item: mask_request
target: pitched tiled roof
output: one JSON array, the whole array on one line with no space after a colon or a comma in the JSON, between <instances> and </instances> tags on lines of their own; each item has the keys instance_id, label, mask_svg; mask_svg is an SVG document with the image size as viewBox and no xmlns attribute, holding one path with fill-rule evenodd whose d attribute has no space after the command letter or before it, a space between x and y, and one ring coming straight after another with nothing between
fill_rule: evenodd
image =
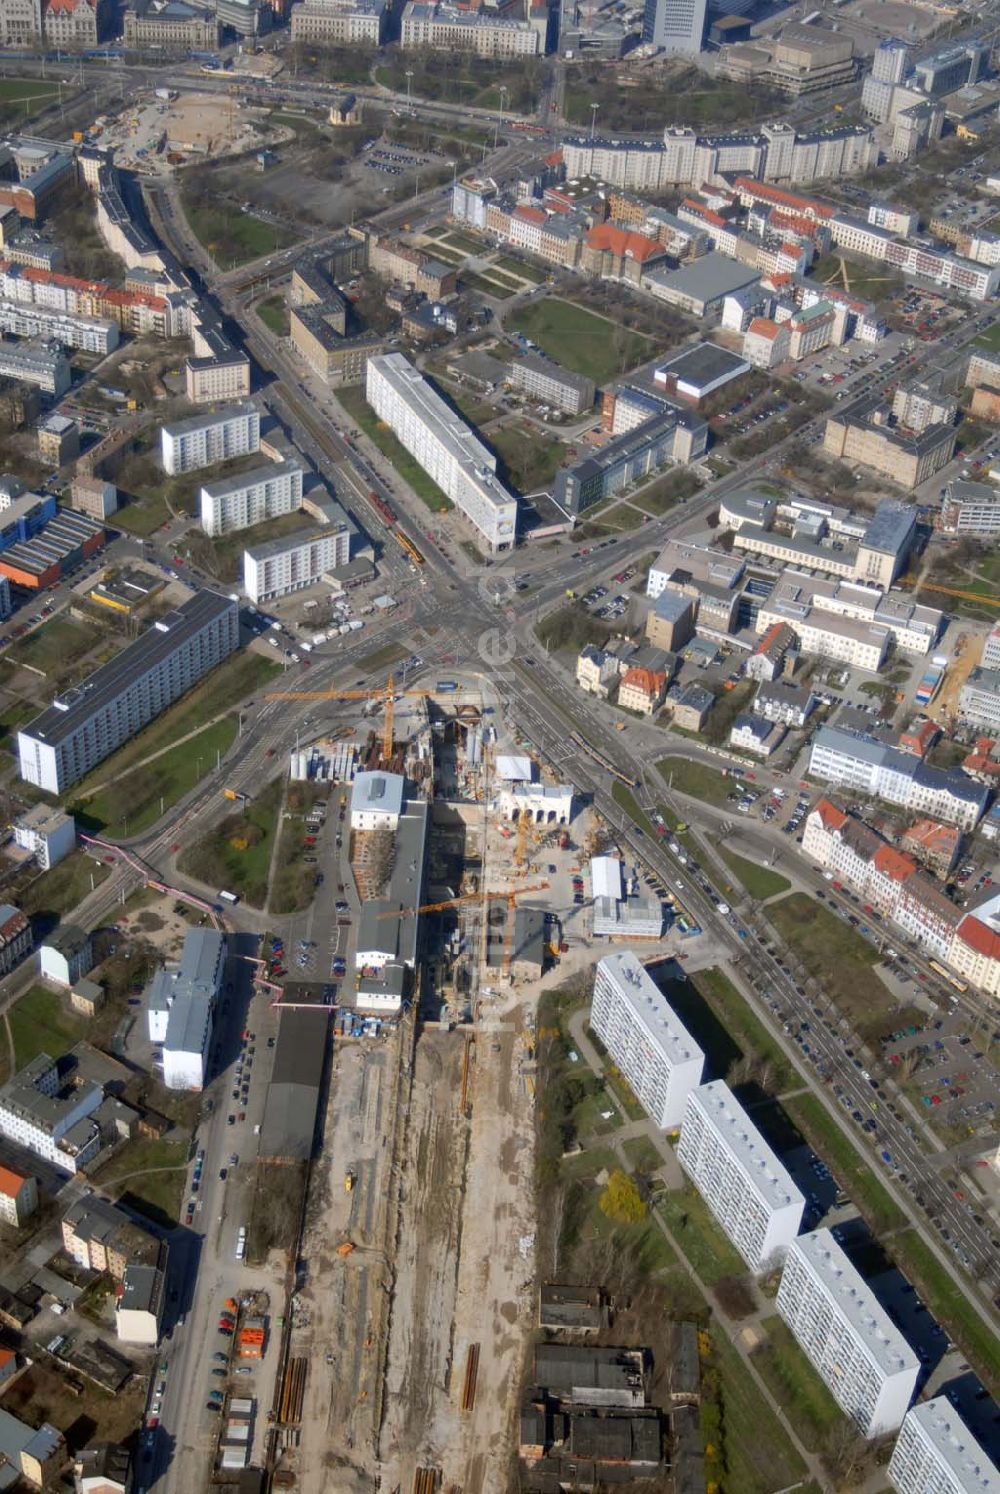
<instances>
[{"instance_id":1,"label":"pitched tiled roof","mask_svg":"<svg viewBox=\"0 0 1000 1494\"><path fill-rule=\"evenodd\" d=\"M1000 936L979 919L968 913L960 922L957 931L959 936L973 951L991 959L1000 960Z\"/></svg>"},{"instance_id":2,"label":"pitched tiled roof","mask_svg":"<svg viewBox=\"0 0 1000 1494\"><path fill-rule=\"evenodd\" d=\"M640 234L619 228L609 223L594 226L586 235L586 243L588 247L599 251L608 251L620 258L629 258L641 264L652 257L664 254L663 246L657 241Z\"/></svg>"}]
</instances>

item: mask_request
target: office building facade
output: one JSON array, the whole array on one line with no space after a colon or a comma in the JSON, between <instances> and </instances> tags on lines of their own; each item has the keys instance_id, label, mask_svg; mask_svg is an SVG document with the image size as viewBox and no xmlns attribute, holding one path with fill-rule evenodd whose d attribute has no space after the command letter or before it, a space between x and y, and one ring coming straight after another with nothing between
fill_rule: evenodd
<instances>
[{"instance_id":1,"label":"office building facade","mask_svg":"<svg viewBox=\"0 0 1000 1494\"><path fill-rule=\"evenodd\" d=\"M17 734L21 778L52 794L59 794L122 745L237 649L239 642L238 606L231 598L204 589L158 621L117 656L92 674L81 686L67 692Z\"/></svg>"},{"instance_id":2,"label":"office building facade","mask_svg":"<svg viewBox=\"0 0 1000 1494\"><path fill-rule=\"evenodd\" d=\"M805 1201L789 1174L722 1079L703 1084L689 1094L685 1107L676 1157L733 1244L754 1272L769 1269L783 1259L801 1224Z\"/></svg>"},{"instance_id":3,"label":"office building facade","mask_svg":"<svg viewBox=\"0 0 1000 1494\"><path fill-rule=\"evenodd\" d=\"M705 26L706 0L646 0L642 37L644 43L674 53L697 55L702 49Z\"/></svg>"},{"instance_id":4,"label":"office building facade","mask_svg":"<svg viewBox=\"0 0 1000 1494\"><path fill-rule=\"evenodd\" d=\"M161 457L164 469L168 475L179 475L227 460L256 452L260 445L260 414L252 406L244 404L225 408L210 415L195 417L161 427Z\"/></svg>"},{"instance_id":5,"label":"office building facade","mask_svg":"<svg viewBox=\"0 0 1000 1494\"><path fill-rule=\"evenodd\" d=\"M833 1396L865 1437L876 1437L899 1429L915 1392L920 1360L828 1230L823 1229L797 1237L789 1247L776 1300L777 1309Z\"/></svg>"},{"instance_id":6,"label":"office building facade","mask_svg":"<svg viewBox=\"0 0 1000 1494\"><path fill-rule=\"evenodd\" d=\"M589 1023L649 1116L661 1128L675 1128L681 1124L688 1095L701 1081L705 1055L679 1021L637 957L630 950L602 958L596 969Z\"/></svg>"}]
</instances>

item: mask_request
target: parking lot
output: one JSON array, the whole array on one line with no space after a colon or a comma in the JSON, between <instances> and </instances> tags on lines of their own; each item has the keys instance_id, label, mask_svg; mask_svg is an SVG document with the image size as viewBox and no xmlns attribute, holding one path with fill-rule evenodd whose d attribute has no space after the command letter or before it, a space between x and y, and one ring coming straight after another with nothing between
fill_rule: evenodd
<instances>
[{"instance_id":1,"label":"parking lot","mask_svg":"<svg viewBox=\"0 0 1000 1494\"><path fill-rule=\"evenodd\" d=\"M903 1074L908 1088L916 1093L918 1103L934 1115L934 1120L949 1126L965 1126L973 1132L993 1128L1000 1089L1000 1076L989 1062L977 1052L964 1028L966 1023L951 1015L921 1028L913 1025L888 1037L883 1044L883 1059Z\"/></svg>"},{"instance_id":2,"label":"parking lot","mask_svg":"<svg viewBox=\"0 0 1000 1494\"><path fill-rule=\"evenodd\" d=\"M944 332L957 325L963 318L963 313L943 296L931 290L907 286L894 294L890 300L890 313L901 328L925 341L935 340Z\"/></svg>"}]
</instances>

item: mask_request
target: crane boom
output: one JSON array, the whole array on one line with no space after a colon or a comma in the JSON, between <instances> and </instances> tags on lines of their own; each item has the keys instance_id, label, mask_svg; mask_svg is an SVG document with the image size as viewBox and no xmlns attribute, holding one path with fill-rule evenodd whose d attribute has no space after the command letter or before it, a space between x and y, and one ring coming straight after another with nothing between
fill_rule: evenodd
<instances>
[{"instance_id":1,"label":"crane boom","mask_svg":"<svg viewBox=\"0 0 1000 1494\"><path fill-rule=\"evenodd\" d=\"M433 691L422 689L403 689L397 692L395 678L390 674L384 686L376 686L366 689L334 689L319 691L295 691L265 692L265 699L317 701L322 700L377 700L382 702L384 713L384 722L382 738L382 760L388 762L392 755L394 744L394 702L397 693L411 697L425 698L433 695Z\"/></svg>"},{"instance_id":2,"label":"crane boom","mask_svg":"<svg viewBox=\"0 0 1000 1494\"><path fill-rule=\"evenodd\" d=\"M464 894L459 896L420 906L414 910L404 909L399 910L393 909L380 913L378 917L404 917L412 910L418 914L437 911L471 902L505 900L509 902L527 894L548 889L549 885L548 881L542 881L536 884L530 884L508 890L498 889L481 893Z\"/></svg>"}]
</instances>

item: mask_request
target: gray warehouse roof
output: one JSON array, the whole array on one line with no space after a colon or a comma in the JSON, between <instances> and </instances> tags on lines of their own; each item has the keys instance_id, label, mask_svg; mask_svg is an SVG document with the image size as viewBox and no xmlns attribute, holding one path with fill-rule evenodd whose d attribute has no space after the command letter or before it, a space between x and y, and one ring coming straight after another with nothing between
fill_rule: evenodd
<instances>
[{"instance_id":1,"label":"gray warehouse roof","mask_svg":"<svg viewBox=\"0 0 1000 1494\"><path fill-rule=\"evenodd\" d=\"M660 367L660 371L684 381L699 385L711 383L720 378L733 377L750 369L750 365L744 358L710 342L703 342L686 350ZM727 259L726 264L734 263Z\"/></svg>"},{"instance_id":2,"label":"gray warehouse roof","mask_svg":"<svg viewBox=\"0 0 1000 1494\"><path fill-rule=\"evenodd\" d=\"M861 542L865 548L896 556L901 552L910 540L916 528L916 512L915 507L900 500L884 499L878 506Z\"/></svg>"},{"instance_id":3,"label":"gray warehouse roof","mask_svg":"<svg viewBox=\"0 0 1000 1494\"><path fill-rule=\"evenodd\" d=\"M653 280L675 292L706 302L722 298L727 294L758 282L761 273L716 252L711 252L676 271L666 272L654 270L642 278Z\"/></svg>"},{"instance_id":4,"label":"gray warehouse roof","mask_svg":"<svg viewBox=\"0 0 1000 1494\"><path fill-rule=\"evenodd\" d=\"M382 772L359 772L354 779L350 805L351 814L360 813L377 813L398 817L402 811L405 781L402 775Z\"/></svg>"},{"instance_id":5,"label":"gray warehouse roof","mask_svg":"<svg viewBox=\"0 0 1000 1494\"><path fill-rule=\"evenodd\" d=\"M69 691L25 727L19 735L54 745L73 735L82 725L175 651L189 638L231 609L235 614L237 604L228 597L209 590L202 590L183 603L181 607L161 618L111 660L99 668L79 686Z\"/></svg>"},{"instance_id":6,"label":"gray warehouse roof","mask_svg":"<svg viewBox=\"0 0 1000 1494\"><path fill-rule=\"evenodd\" d=\"M325 1061L329 1008L285 1009L281 1014L273 1067L261 1129L259 1154L264 1160L307 1161L312 1155L318 1106Z\"/></svg>"}]
</instances>

